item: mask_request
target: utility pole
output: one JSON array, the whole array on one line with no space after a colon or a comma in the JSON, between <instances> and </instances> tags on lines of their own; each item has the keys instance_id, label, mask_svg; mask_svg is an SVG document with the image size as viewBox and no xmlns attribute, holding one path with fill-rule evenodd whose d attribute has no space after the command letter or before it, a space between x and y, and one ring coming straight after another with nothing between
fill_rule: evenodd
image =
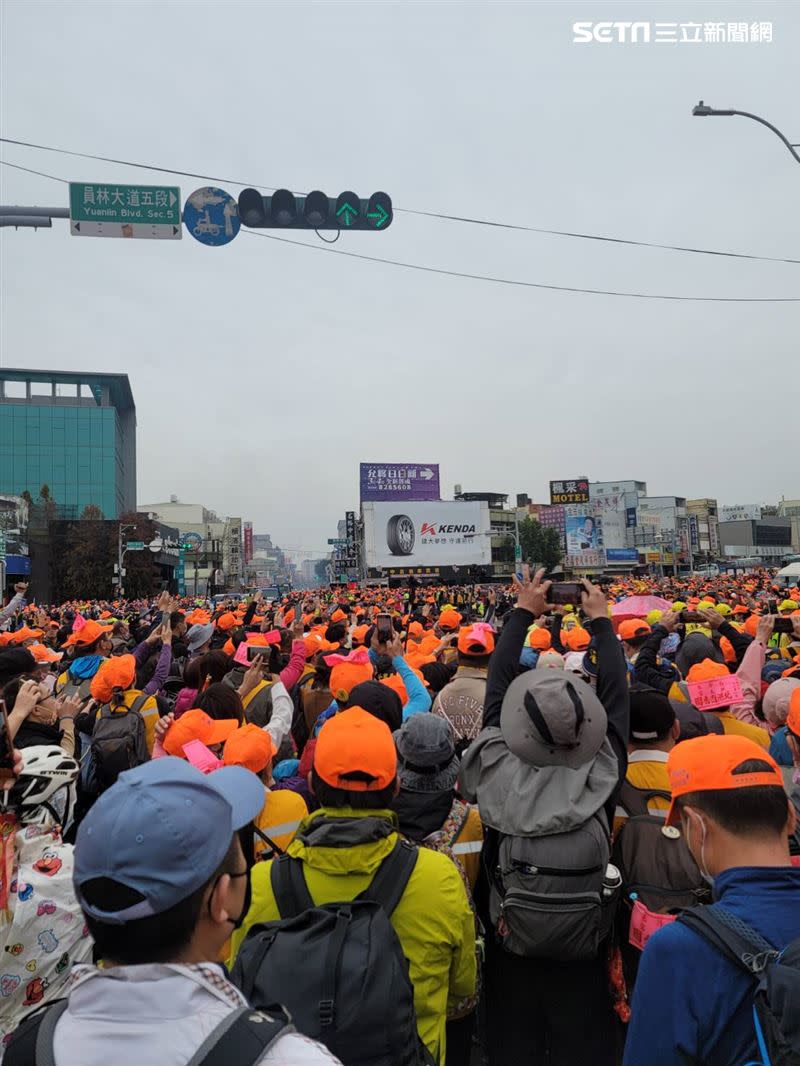
<instances>
[{"instance_id":1,"label":"utility pole","mask_svg":"<svg viewBox=\"0 0 800 1066\"><path fill-rule=\"evenodd\" d=\"M123 533L127 532L136 528L135 524L128 524L124 525L120 523L118 529L118 591L121 600L124 596L123 577L123 565L124 559L127 549L123 547Z\"/></svg>"}]
</instances>

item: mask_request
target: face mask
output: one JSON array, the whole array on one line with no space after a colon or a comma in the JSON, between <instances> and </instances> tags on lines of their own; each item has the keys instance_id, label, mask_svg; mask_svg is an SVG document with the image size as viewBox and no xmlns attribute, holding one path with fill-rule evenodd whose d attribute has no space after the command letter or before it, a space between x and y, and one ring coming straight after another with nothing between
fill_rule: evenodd
<instances>
[{"instance_id":1,"label":"face mask","mask_svg":"<svg viewBox=\"0 0 800 1066\"><path fill-rule=\"evenodd\" d=\"M246 871L241 873L231 873L227 875L233 879L241 877L246 877L245 888L245 897L242 909L238 918L229 918L224 919L231 924L234 930L238 930L242 925L251 905L252 897L252 889L250 873L250 866ZM208 901L209 914L210 914L211 898L218 882L218 877Z\"/></svg>"},{"instance_id":2,"label":"face mask","mask_svg":"<svg viewBox=\"0 0 800 1066\"><path fill-rule=\"evenodd\" d=\"M707 831L705 821L698 815L693 815L700 823L702 833L700 851L700 860L698 864L701 875L706 882L713 888L714 882L714 876L709 873L706 865L705 856L706 833ZM684 828L684 835L687 841L687 847L689 846L688 837L687 824Z\"/></svg>"},{"instance_id":3,"label":"face mask","mask_svg":"<svg viewBox=\"0 0 800 1066\"><path fill-rule=\"evenodd\" d=\"M235 874L229 876L236 877L242 876L246 878L245 883L245 897L242 909L237 919L227 919L232 925L234 930L238 930L242 925L251 905L252 899L252 894L251 871L249 867L244 874Z\"/></svg>"}]
</instances>

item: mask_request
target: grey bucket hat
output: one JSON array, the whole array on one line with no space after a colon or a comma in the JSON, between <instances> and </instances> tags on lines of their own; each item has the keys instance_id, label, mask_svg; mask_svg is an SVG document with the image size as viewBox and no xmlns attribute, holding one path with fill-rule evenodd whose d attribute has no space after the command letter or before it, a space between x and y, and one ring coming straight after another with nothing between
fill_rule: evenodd
<instances>
[{"instance_id":1,"label":"grey bucket hat","mask_svg":"<svg viewBox=\"0 0 800 1066\"><path fill-rule=\"evenodd\" d=\"M501 731L507 747L523 761L534 766L566 766L574 769L593 761L606 738L607 718L605 710L591 687L579 678L560 670L536 670L527 672L514 680L505 694L501 712Z\"/></svg>"},{"instance_id":2,"label":"grey bucket hat","mask_svg":"<svg viewBox=\"0 0 800 1066\"><path fill-rule=\"evenodd\" d=\"M458 775L460 763L456 755L453 731L449 721L429 713L421 713L411 716L394 735L398 756L398 776L403 790L418 792L433 792L454 788Z\"/></svg>"}]
</instances>

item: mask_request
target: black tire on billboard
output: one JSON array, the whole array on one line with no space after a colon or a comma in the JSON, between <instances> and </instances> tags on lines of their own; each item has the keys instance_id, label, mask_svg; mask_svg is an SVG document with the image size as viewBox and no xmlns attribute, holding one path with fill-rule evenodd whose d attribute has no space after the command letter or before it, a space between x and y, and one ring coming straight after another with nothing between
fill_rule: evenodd
<instances>
[{"instance_id":1,"label":"black tire on billboard","mask_svg":"<svg viewBox=\"0 0 800 1066\"><path fill-rule=\"evenodd\" d=\"M407 556L412 554L415 542L416 534L414 524L411 518L404 514L392 516L388 521L386 537L388 550L394 555L401 556Z\"/></svg>"}]
</instances>

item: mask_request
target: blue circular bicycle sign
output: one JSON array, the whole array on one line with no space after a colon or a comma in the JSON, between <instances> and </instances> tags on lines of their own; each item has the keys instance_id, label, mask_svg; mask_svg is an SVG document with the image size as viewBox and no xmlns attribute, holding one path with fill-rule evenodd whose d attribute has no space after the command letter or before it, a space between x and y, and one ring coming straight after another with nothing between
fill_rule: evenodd
<instances>
[{"instance_id":1,"label":"blue circular bicycle sign","mask_svg":"<svg viewBox=\"0 0 800 1066\"><path fill-rule=\"evenodd\" d=\"M183 222L190 234L201 243L210 246L221 246L227 244L237 236L241 225L238 210L237 200L221 189L214 187L204 187L194 191L187 199L183 213Z\"/></svg>"}]
</instances>

